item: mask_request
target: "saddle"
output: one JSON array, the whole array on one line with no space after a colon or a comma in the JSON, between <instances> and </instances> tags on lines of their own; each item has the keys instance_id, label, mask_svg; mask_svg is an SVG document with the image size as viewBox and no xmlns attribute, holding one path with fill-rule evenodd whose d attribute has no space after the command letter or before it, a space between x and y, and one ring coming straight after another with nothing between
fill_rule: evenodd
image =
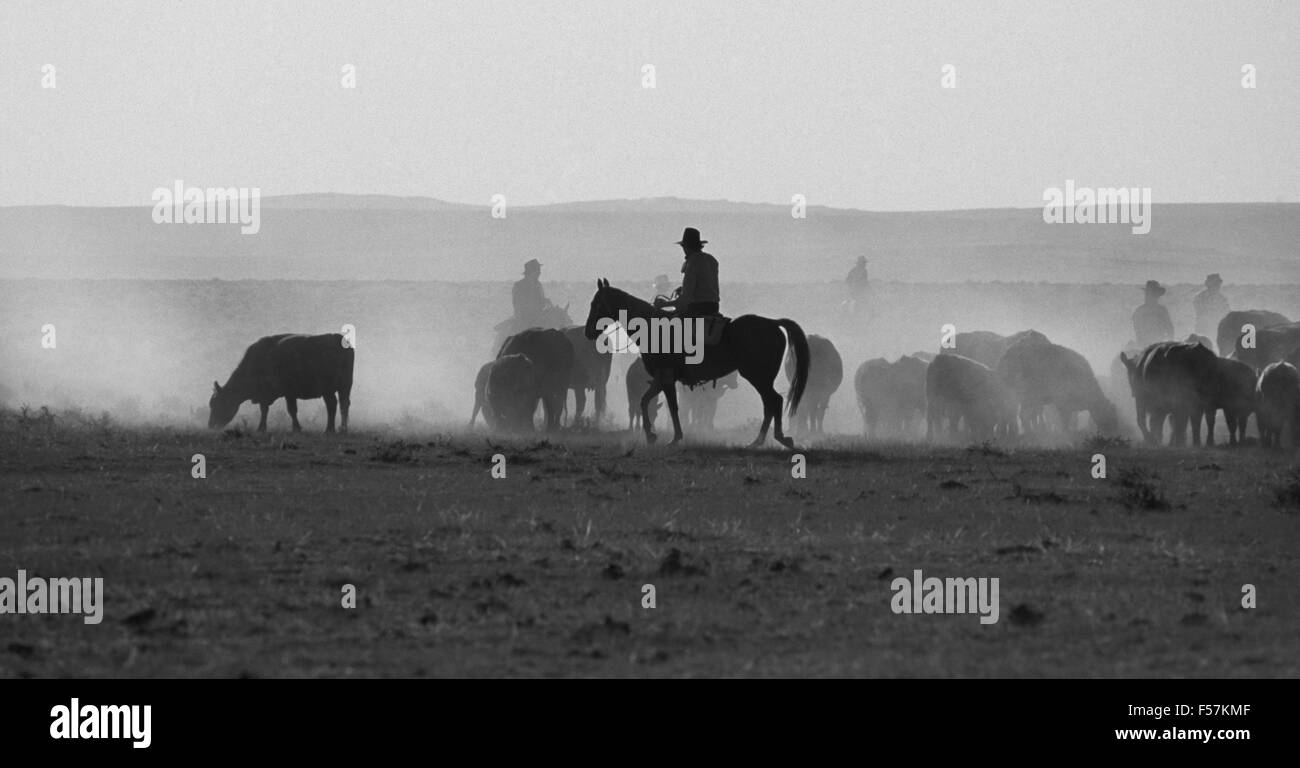
<instances>
[{"instance_id":1,"label":"saddle","mask_svg":"<svg viewBox=\"0 0 1300 768\"><path fill-rule=\"evenodd\" d=\"M726 327L732 319L719 314L704 316L704 343L706 348L716 346L721 342Z\"/></svg>"}]
</instances>

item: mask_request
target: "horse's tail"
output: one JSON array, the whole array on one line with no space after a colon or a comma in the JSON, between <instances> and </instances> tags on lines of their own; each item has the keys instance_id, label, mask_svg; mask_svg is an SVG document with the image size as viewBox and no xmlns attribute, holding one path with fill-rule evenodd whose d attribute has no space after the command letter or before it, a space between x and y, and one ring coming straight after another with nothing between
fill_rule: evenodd
<instances>
[{"instance_id":1,"label":"horse's tail","mask_svg":"<svg viewBox=\"0 0 1300 768\"><path fill-rule=\"evenodd\" d=\"M804 393L808 377L810 362L810 354L807 339L801 327L794 321L786 318L782 318L776 322L786 332L788 339L788 346L793 348L795 359L795 371L791 384L788 402L788 415L793 417Z\"/></svg>"}]
</instances>

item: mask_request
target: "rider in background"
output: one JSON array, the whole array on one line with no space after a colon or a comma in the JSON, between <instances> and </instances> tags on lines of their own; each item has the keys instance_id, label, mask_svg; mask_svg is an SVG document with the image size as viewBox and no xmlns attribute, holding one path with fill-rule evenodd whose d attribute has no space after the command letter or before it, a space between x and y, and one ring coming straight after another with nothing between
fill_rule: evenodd
<instances>
[{"instance_id":1,"label":"rider in background","mask_svg":"<svg viewBox=\"0 0 1300 768\"><path fill-rule=\"evenodd\" d=\"M540 280L541 265L535 258L524 264L524 277L516 282L513 287L513 300L514 314L518 327L524 328L544 325L544 314L551 305L550 301L546 299Z\"/></svg>"},{"instance_id":2,"label":"rider in background","mask_svg":"<svg viewBox=\"0 0 1300 768\"><path fill-rule=\"evenodd\" d=\"M865 312L870 288L866 264L868 260L863 256L859 256L855 265L845 278L845 282L849 290L850 307L856 315Z\"/></svg>"}]
</instances>

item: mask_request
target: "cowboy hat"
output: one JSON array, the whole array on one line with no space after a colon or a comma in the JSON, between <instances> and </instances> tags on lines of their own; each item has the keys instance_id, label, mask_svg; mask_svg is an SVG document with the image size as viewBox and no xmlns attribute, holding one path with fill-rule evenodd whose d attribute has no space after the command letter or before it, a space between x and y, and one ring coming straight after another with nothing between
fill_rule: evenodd
<instances>
[{"instance_id":1,"label":"cowboy hat","mask_svg":"<svg viewBox=\"0 0 1300 768\"><path fill-rule=\"evenodd\" d=\"M543 265L539 261L535 259L531 259L524 264L525 271L531 268L541 269L539 268Z\"/></svg>"},{"instance_id":2,"label":"cowboy hat","mask_svg":"<svg viewBox=\"0 0 1300 768\"><path fill-rule=\"evenodd\" d=\"M700 239L700 233L696 228L686 227L683 232L682 239L675 244L698 248L709 241Z\"/></svg>"},{"instance_id":3,"label":"cowboy hat","mask_svg":"<svg viewBox=\"0 0 1300 768\"><path fill-rule=\"evenodd\" d=\"M1218 273L1214 273L1207 276L1204 284L1207 286L1212 285L1222 285L1223 281L1221 277Z\"/></svg>"},{"instance_id":4,"label":"cowboy hat","mask_svg":"<svg viewBox=\"0 0 1300 768\"><path fill-rule=\"evenodd\" d=\"M1149 294L1162 295L1166 293L1166 289L1155 280L1148 280L1144 287L1144 292Z\"/></svg>"}]
</instances>

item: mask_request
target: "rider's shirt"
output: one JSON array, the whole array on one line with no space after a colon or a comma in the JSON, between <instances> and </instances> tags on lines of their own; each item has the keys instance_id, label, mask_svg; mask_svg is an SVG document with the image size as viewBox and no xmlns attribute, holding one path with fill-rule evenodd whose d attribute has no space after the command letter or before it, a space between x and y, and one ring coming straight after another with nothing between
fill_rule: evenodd
<instances>
[{"instance_id":1,"label":"rider's shirt","mask_svg":"<svg viewBox=\"0 0 1300 768\"><path fill-rule=\"evenodd\" d=\"M513 303L515 316L519 318L539 318L547 304L540 281L536 279L526 277L517 281L513 287Z\"/></svg>"},{"instance_id":2,"label":"rider's shirt","mask_svg":"<svg viewBox=\"0 0 1300 768\"><path fill-rule=\"evenodd\" d=\"M720 303L718 275L718 263L712 255L702 251L696 251L687 256L682 268L683 280L676 306L686 308L698 303Z\"/></svg>"}]
</instances>

